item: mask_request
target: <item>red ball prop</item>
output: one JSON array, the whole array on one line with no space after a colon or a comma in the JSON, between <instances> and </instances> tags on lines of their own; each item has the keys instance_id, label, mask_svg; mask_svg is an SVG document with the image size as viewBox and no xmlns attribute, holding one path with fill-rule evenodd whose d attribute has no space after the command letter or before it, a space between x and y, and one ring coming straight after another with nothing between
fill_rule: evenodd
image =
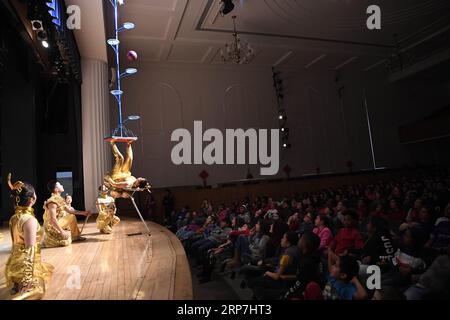
<instances>
[{"instance_id":1,"label":"red ball prop","mask_svg":"<svg viewBox=\"0 0 450 320\"><path fill-rule=\"evenodd\" d=\"M127 53L127 57L129 61L136 61L138 58L138 56L136 52L134 51L130 51Z\"/></svg>"}]
</instances>

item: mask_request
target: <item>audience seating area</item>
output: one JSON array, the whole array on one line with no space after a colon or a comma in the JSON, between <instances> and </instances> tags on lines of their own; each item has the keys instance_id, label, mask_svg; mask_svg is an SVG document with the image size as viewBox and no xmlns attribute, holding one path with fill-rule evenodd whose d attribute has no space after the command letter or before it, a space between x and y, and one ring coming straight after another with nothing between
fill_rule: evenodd
<instances>
[{"instance_id":1,"label":"audience seating area","mask_svg":"<svg viewBox=\"0 0 450 320\"><path fill-rule=\"evenodd\" d=\"M162 200L166 214L166 224L180 239L193 265L200 284L207 283L214 273L235 282L255 299L320 300L362 300L366 299L395 300L450 299L450 175L448 169L440 170L423 170L407 174L387 174L370 179L364 179L366 183L349 184L320 189L315 185L308 191L292 188L282 196L272 197L250 194L237 201L233 197L227 202L212 202L208 198L196 207L188 206L177 210L175 203L180 204L179 200L168 192Z\"/></svg>"}]
</instances>

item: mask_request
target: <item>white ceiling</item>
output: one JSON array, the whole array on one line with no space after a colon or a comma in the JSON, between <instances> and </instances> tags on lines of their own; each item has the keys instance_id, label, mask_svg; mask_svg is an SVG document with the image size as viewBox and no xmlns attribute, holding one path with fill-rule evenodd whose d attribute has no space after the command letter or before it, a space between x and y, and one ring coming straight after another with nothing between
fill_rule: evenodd
<instances>
[{"instance_id":1,"label":"white ceiling","mask_svg":"<svg viewBox=\"0 0 450 320\"><path fill-rule=\"evenodd\" d=\"M257 56L250 64L257 66L271 66L275 65L292 68L313 68L330 69L353 68L361 70L369 70L383 65L383 60L390 54L394 40L393 34L398 34L400 39L408 37L441 18L450 11L450 0L379 0L375 2L382 8L382 30L370 31L366 27L368 1L354 0L234 0L236 7L233 13L237 15L238 30L257 52ZM180 63L217 64L221 63L218 53L225 43L232 40L232 14L222 17L218 13L220 0L125 0L125 5L120 8L120 22L130 21L136 23L136 29L121 33L122 51L134 50L138 52L140 61L156 63Z\"/></svg>"}]
</instances>

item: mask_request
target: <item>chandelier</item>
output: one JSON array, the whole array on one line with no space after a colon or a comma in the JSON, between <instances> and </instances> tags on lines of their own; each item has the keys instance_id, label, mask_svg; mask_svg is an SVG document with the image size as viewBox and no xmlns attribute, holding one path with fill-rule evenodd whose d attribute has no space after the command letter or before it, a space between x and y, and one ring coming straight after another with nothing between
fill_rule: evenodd
<instances>
[{"instance_id":1,"label":"chandelier","mask_svg":"<svg viewBox=\"0 0 450 320\"><path fill-rule=\"evenodd\" d=\"M233 34L234 40L232 43L228 43L225 45L225 49L221 49L220 52L222 60L225 63L244 64L248 64L255 56L254 50L250 46L247 42L242 46L241 40L237 31L236 24L236 16L231 17L233 20L234 30Z\"/></svg>"}]
</instances>

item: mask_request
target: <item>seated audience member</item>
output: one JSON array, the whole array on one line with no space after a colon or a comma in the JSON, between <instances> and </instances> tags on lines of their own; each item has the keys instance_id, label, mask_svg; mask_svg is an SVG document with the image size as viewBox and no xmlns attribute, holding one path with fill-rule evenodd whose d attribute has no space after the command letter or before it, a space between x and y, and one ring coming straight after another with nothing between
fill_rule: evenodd
<instances>
[{"instance_id":1,"label":"seated audience member","mask_svg":"<svg viewBox=\"0 0 450 320\"><path fill-rule=\"evenodd\" d=\"M210 231L208 235L203 239L197 241L192 244L191 249L192 254L197 258L197 264L203 263L206 256L207 251L211 249L219 246L227 240L228 236L231 231L230 224L229 220L225 219L225 220L220 221L220 225Z\"/></svg>"},{"instance_id":2,"label":"seated audience member","mask_svg":"<svg viewBox=\"0 0 450 320\"><path fill-rule=\"evenodd\" d=\"M232 241L236 240L238 236L243 235L247 235L247 237L250 233L250 230L247 223L241 218L238 216L233 216L231 224L232 230L230 234L230 237Z\"/></svg>"},{"instance_id":3,"label":"seated audience member","mask_svg":"<svg viewBox=\"0 0 450 320\"><path fill-rule=\"evenodd\" d=\"M283 237L281 241L281 246L284 252L280 255L278 263L274 270L268 270L261 276L251 280L246 284L253 290L254 294L257 299L275 299L280 297L287 288L288 285L293 281L291 276L295 276L297 272L297 267L299 262L300 252L298 245L298 235L294 232L288 231Z\"/></svg>"},{"instance_id":4,"label":"seated audience member","mask_svg":"<svg viewBox=\"0 0 450 320\"><path fill-rule=\"evenodd\" d=\"M383 288L376 290L375 291L372 300L406 300L406 298L404 294L398 289L393 287L383 287Z\"/></svg>"},{"instance_id":5,"label":"seated audience member","mask_svg":"<svg viewBox=\"0 0 450 320\"><path fill-rule=\"evenodd\" d=\"M399 203L397 199L391 199L389 202L389 207L387 215L390 225L393 230L398 230L399 226L404 222L406 218L406 214L400 207Z\"/></svg>"},{"instance_id":6,"label":"seated audience member","mask_svg":"<svg viewBox=\"0 0 450 320\"><path fill-rule=\"evenodd\" d=\"M223 204L221 204L218 209L218 219L220 220L224 220L228 218L229 218L229 212L225 205Z\"/></svg>"},{"instance_id":7,"label":"seated audience member","mask_svg":"<svg viewBox=\"0 0 450 320\"><path fill-rule=\"evenodd\" d=\"M314 219L311 213L309 212L307 212L304 217L303 220L303 221L299 226L297 232L298 233L300 237L304 234L310 232L312 232L314 228Z\"/></svg>"},{"instance_id":8,"label":"seated audience member","mask_svg":"<svg viewBox=\"0 0 450 320\"><path fill-rule=\"evenodd\" d=\"M427 270L419 278L418 282L405 291L406 298L409 300L441 299L450 300L450 247L448 245L446 254L438 256Z\"/></svg>"},{"instance_id":9,"label":"seated audience member","mask_svg":"<svg viewBox=\"0 0 450 320\"><path fill-rule=\"evenodd\" d=\"M321 239L315 233L305 233L299 241L298 245L301 251L295 284L291 286L281 299L294 300L322 300L323 298L320 287L321 281L321 263L319 247Z\"/></svg>"},{"instance_id":10,"label":"seated audience member","mask_svg":"<svg viewBox=\"0 0 450 320\"><path fill-rule=\"evenodd\" d=\"M334 217L332 221L332 226L333 232L335 235L344 224L344 213L347 211L347 207L344 201L339 200L335 209L334 210Z\"/></svg>"},{"instance_id":11,"label":"seated audience member","mask_svg":"<svg viewBox=\"0 0 450 320\"><path fill-rule=\"evenodd\" d=\"M434 229L430 236L429 243L428 241L427 246L432 248L438 251L446 250L450 244L450 204L448 204L444 212L444 216L436 220Z\"/></svg>"},{"instance_id":12,"label":"seated audience member","mask_svg":"<svg viewBox=\"0 0 450 320\"><path fill-rule=\"evenodd\" d=\"M287 221L288 219L292 214L291 207L290 209L289 204L287 200L283 200L279 213L281 218L284 220L282 221Z\"/></svg>"},{"instance_id":13,"label":"seated audience member","mask_svg":"<svg viewBox=\"0 0 450 320\"><path fill-rule=\"evenodd\" d=\"M320 244L318 250L324 253L328 250L328 247L333 239L333 237L331 231L328 226L329 226L329 218L325 215L320 214L316 217L315 222L315 228L313 229L313 233L320 237Z\"/></svg>"},{"instance_id":14,"label":"seated audience member","mask_svg":"<svg viewBox=\"0 0 450 320\"><path fill-rule=\"evenodd\" d=\"M358 215L360 220L365 219L367 216L367 207L366 203L364 199L359 199L356 207L356 211Z\"/></svg>"},{"instance_id":15,"label":"seated audience member","mask_svg":"<svg viewBox=\"0 0 450 320\"><path fill-rule=\"evenodd\" d=\"M386 212L385 214L384 206L382 202L378 202L375 207L375 210L370 213L369 216L370 217L380 217L386 219L388 219Z\"/></svg>"},{"instance_id":16,"label":"seated audience member","mask_svg":"<svg viewBox=\"0 0 450 320\"><path fill-rule=\"evenodd\" d=\"M394 256L393 262L394 268L382 276L382 280L381 282L382 286L387 286L404 287L410 285L412 281L412 276L423 273L427 265L426 261L427 257L424 247L427 238L422 229L414 226L407 229L404 233L403 238Z\"/></svg>"},{"instance_id":17,"label":"seated audience member","mask_svg":"<svg viewBox=\"0 0 450 320\"><path fill-rule=\"evenodd\" d=\"M415 226L421 228L426 235L430 235L434 228L434 227L430 220L431 220L429 209L425 206L422 206L419 211L418 217L415 221L411 221L407 223L402 224L399 229L401 233L407 229L407 228Z\"/></svg>"},{"instance_id":18,"label":"seated audience member","mask_svg":"<svg viewBox=\"0 0 450 320\"><path fill-rule=\"evenodd\" d=\"M190 248L192 244L198 241L206 239L212 231L218 228L217 222L217 218L214 216L208 216L202 227L196 230L194 234L189 234L190 236L186 241L188 242L186 246Z\"/></svg>"},{"instance_id":19,"label":"seated audience member","mask_svg":"<svg viewBox=\"0 0 450 320\"><path fill-rule=\"evenodd\" d=\"M297 212L295 213L287 219L288 230L296 232L295 231L299 229L300 223L300 214Z\"/></svg>"},{"instance_id":20,"label":"seated audience member","mask_svg":"<svg viewBox=\"0 0 450 320\"><path fill-rule=\"evenodd\" d=\"M420 219L419 218L420 211L423 206L423 201L421 198L417 198L414 203L414 207L409 210L406 218L406 222L410 223L412 222L416 222Z\"/></svg>"},{"instance_id":21,"label":"seated audience member","mask_svg":"<svg viewBox=\"0 0 450 320\"><path fill-rule=\"evenodd\" d=\"M357 254L359 250L363 248L364 244L360 233L356 226L357 226L358 217L356 213L351 210L347 210L344 214L344 228L340 229L338 233L331 243L330 246L337 255L345 255L349 253L353 254Z\"/></svg>"},{"instance_id":22,"label":"seated audience member","mask_svg":"<svg viewBox=\"0 0 450 320\"><path fill-rule=\"evenodd\" d=\"M395 252L394 244L389 231L388 222L383 218L375 216L369 220L367 227L369 237L362 249L361 258L362 265L368 266L371 265L379 265L383 271L389 270L392 266L392 262Z\"/></svg>"},{"instance_id":23,"label":"seated audience member","mask_svg":"<svg viewBox=\"0 0 450 320\"><path fill-rule=\"evenodd\" d=\"M251 221L251 216L246 205L241 205L239 208L238 216L245 221L246 224L249 224Z\"/></svg>"},{"instance_id":24,"label":"seated audience member","mask_svg":"<svg viewBox=\"0 0 450 320\"><path fill-rule=\"evenodd\" d=\"M245 282L246 281L257 277L263 275L265 271L269 270L273 270L275 265L276 265L282 250L281 242L285 234L287 229L287 225L281 221L277 220L271 223L269 231L270 237L269 241L266 245L265 255L265 259L258 261L256 266L252 265L246 265L239 269L239 274L244 275Z\"/></svg>"},{"instance_id":25,"label":"seated audience member","mask_svg":"<svg viewBox=\"0 0 450 320\"><path fill-rule=\"evenodd\" d=\"M367 299L367 293L359 281L357 277L359 270L358 262L353 256L337 256L330 248L328 251L328 260L329 272L328 281L323 292L324 300L362 300Z\"/></svg>"},{"instance_id":26,"label":"seated audience member","mask_svg":"<svg viewBox=\"0 0 450 320\"><path fill-rule=\"evenodd\" d=\"M275 220L279 220L279 213L277 209L269 209L264 216L264 219L271 221Z\"/></svg>"},{"instance_id":27,"label":"seated audience member","mask_svg":"<svg viewBox=\"0 0 450 320\"><path fill-rule=\"evenodd\" d=\"M190 221L191 215L190 217L189 209L188 207L184 207L174 216L176 230L178 230L183 227L187 225Z\"/></svg>"},{"instance_id":28,"label":"seated audience member","mask_svg":"<svg viewBox=\"0 0 450 320\"><path fill-rule=\"evenodd\" d=\"M287 225L281 221L277 220L271 224L269 232L270 234L270 238L268 244L267 242L266 251L266 257L269 258L277 257L279 256L281 247L280 246L281 240L284 234L286 233L287 229Z\"/></svg>"},{"instance_id":29,"label":"seated audience member","mask_svg":"<svg viewBox=\"0 0 450 320\"><path fill-rule=\"evenodd\" d=\"M176 235L181 242L185 241L189 239L195 235L197 231L199 231L201 228L202 227L195 224L189 224L185 226L180 228L176 233Z\"/></svg>"},{"instance_id":30,"label":"seated audience member","mask_svg":"<svg viewBox=\"0 0 450 320\"><path fill-rule=\"evenodd\" d=\"M269 234L270 229L270 225L262 220L257 222L257 223L250 233L249 235L239 235L235 243L235 254L232 261L229 265L230 269L241 264L255 264L259 261L264 259L265 257L267 243L269 242L270 238Z\"/></svg>"}]
</instances>

